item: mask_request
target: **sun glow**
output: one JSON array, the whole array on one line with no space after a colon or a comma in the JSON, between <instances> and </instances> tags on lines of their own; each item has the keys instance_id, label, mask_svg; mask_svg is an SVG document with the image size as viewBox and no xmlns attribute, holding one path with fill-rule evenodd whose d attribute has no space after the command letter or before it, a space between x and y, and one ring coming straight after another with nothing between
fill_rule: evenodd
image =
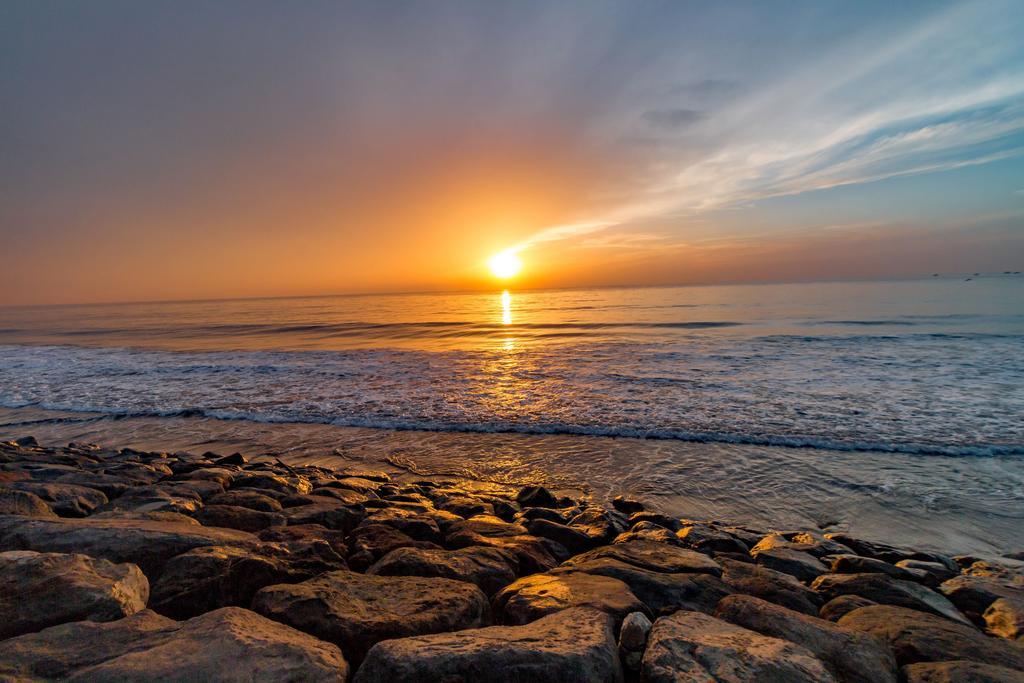
<instances>
[{"instance_id":1,"label":"sun glow","mask_svg":"<svg viewBox=\"0 0 1024 683\"><path fill-rule=\"evenodd\" d=\"M494 276L500 279L507 279L513 277L518 274L522 267L522 262L514 251L510 249L501 252L493 256L488 262L488 264Z\"/></svg>"}]
</instances>

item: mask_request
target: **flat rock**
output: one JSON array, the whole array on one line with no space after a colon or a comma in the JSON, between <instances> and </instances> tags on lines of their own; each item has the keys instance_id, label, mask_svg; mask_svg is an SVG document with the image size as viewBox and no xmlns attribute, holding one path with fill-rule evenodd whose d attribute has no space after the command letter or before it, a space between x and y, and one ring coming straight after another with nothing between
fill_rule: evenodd
<instances>
[{"instance_id":1,"label":"flat rock","mask_svg":"<svg viewBox=\"0 0 1024 683\"><path fill-rule=\"evenodd\" d=\"M472 547L457 550L429 549L405 547L393 550L372 565L365 573L372 575L437 577L453 579L475 584L487 595L491 595L514 581L516 576L510 562L514 564L514 560L503 551L496 548Z\"/></svg>"},{"instance_id":2,"label":"flat rock","mask_svg":"<svg viewBox=\"0 0 1024 683\"><path fill-rule=\"evenodd\" d=\"M828 568L819 560L809 553L790 548L778 547L759 549L755 548L750 552L760 566L791 575L801 581L810 582L828 572Z\"/></svg>"},{"instance_id":3,"label":"flat rock","mask_svg":"<svg viewBox=\"0 0 1024 683\"><path fill-rule=\"evenodd\" d=\"M151 609L171 618L185 619L225 606L249 606L257 590L270 585L301 582L325 572L346 568L344 560L323 543L328 555L311 553L295 554L272 548L251 549L226 546L211 546L196 548L170 559L153 585L149 605Z\"/></svg>"},{"instance_id":4,"label":"flat rock","mask_svg":"<svg viewBox=\"0 0 1024 683\"><path fill-rule=\"evenodd\" d=\"M286 494L306 494L312 491L312 484L305 477L284 477L268 472L243 474L235 477L231 488L247 488L271 490Z\"/></svg>"},{"instance_id":5,"label":"flat rock","mask_svg":"<svg viewBox=\"0 0 1024 683\"><path fill-rule=\"evenodd\" d=\"M282 511L282 505L273 498L251 489L233 489L213 496L207 501L207 505L228 505L241 507L264 512L278 512Z\"/></svg>"},{"instance_id":6,"label":"flat rock","mask_svg":"<svg viewBox=\"0 0 1024 683\"><path fill-rule=\"evenodd\" d=\"M728 533L705 525L693 524L683 527L675 534L680 543L686 547L705 552L731 552L746 553L749 549L747 544Z\"/></svg>"},{"instance_id":7,"label":"flat rock","mask_svg":"<svg viewBox=\"0 0 1024 683\"><path fill-rule=\"evenodd\" d=\"M282 514L274 512L266 512L239 506L229 505L206 505L193 515L202 525L207 526L226 528L252 532L260 531L273 526L284 526L288 519Z\"/></svg>"},{"instance_id":8,"label":"flat rock","mask_svg":"<svg viewBox=\"0 0 1024 683\"><path fill-rule=\"evenodd\" d=\"M582 561L570 560L552 573L575 571L617 579L627 585L633 594L643 602L653 615L667 614L682 609L712 613L720 599L732 593L732 589L723 583L721 579L710 574L698 573L671 573L650 571L609 557L602 557Z\"/></svg>"},{"instance_id":9,"label":"flat rock","mask_svg":"<svg viewBox=\"0 0 1024 683\"><path fill-rule=\"evenodd\" d=\"M929 585L937 585L956 576L957 572L951 570L945 565L941 563L913 559L899 560L895 566L911 570L922 571L926 573L930 578Z\"/></svg>"},{"instance_id":10,"label":"flat rock","mask_svg":"<svg viewBox=\"0 0 1024 683\"><path fill-rule=\"evenodd\" d=\"M902 670L906 683L1020 683L1022 676L1019 671L998 666L968 661L950 661L946 662L924 662L905 666Z\"/></svg>"},{"instance_id":11,"label":"flat rock","mask_svg":"<svg viewBox=\"0 0 1024 683\"><path fill-rule=\"evenodd\" d=\"M149 594L149 583L138 567L132 564L117 564L79 554L41 553L30 551L10 551L0 553L0 613L0 639L21 635L70 621L112 621L145 609Z\"/></svg>"},{"instance_id":12,"label":"flat rock","mask_svg":"<svg viewBox=\"0 0 1024 683\"><path fill-rule=\"evenodd\" d=\"M83 517L89 515L97 508L109 502L107 496L98 490L82 486L47 482L19 481L6 485L10 488L30 492L46 502L56 515L67 517Z\"/></svg>"},{"instance_id":13,"label":"flat rock","mask_svg":"<svg viewBox=\"0 0 1024 683\"><path fill-rule=\"evenodd\" d=\"M891 647L900 666L922 662L934 662L963 660L995 665L1024 671L1024 648L1000 639L987 636L972 626L914 610L890 605L876 605L859 608L843 616L838 623L842 627L859 630L881 639Z\"/></svg>"},{"instance_id":14,"label":"flat rock","mask_svg":"<svg viewBox=\"0 0 1024 683\"><path fill-rule=\"evenodd\" d=\"M884 574L871 573L867 574L824 575L814 581L812 588L829 600L842 595L858 595L880 604L899 606L930 613L964 623L969 623L965 616L948 600L940 594L916 583L894 579Z\"/></svg>"},{"instance_id":15,"label":"flat rock","mask_svg":"<svg viewBox=\"0 0 1024 683\"><path fill-rule=\"evenodd\" d=\"M319 524L327 528L349 533L365 519L365 512L358 506L347 506L339 502L335 503L316 504L285 508L282 512L285 516L289 525Z\"/></svg>"},{"instance_id":16,"label":"flat rock","mask_svg":"<svg viewBox=\"0 0 1024 683\"><path fill-rule=\"evenodd\" d=\"M647 608L630 590L627 584L615 578L578 572L551 572L524 577L511 584L498 593L493 600L495 615L502 623L516 625L526 624L558 611L574 607L590 607L610 614L618 624L628 614L635 611L648 612Z\"/></svg>"},{"instance_id":17,"label":"flat rock","mask_svg":"<svg viewBox=\"0 0 1024 683\"><path fill-rule=\"evenodd\" d=\"M242 608L224 608L184 622L177 622L147 610L111 623L77 622L53 627L37 633L0 641L0 679L23 681L173 681L183 683L198 681L251 681L255 683L304 682L343 683L348 675L349 666L337 647Z\"/></svg>"},{"instance_id":18,"label":"flat rock","mask_svg":"<svg viewBox=\"0 0 1024 683\"><path fill-rule=\"evenodd\" d=\"M336 571L298 584L269 586L259 591L252 602L255 611L338 645L350 661L357 664L374 644L387 639L480 627L490 621L486 596L475 585L450 579L397 576L368 576L349 571Z\"/></svg>"},{"instance_id":19,"label":"flat rock","mask_svg":"<svg viewBox=\"0 0 1024 683\"><path fill-rule=\"evenodd\" d=\"M717 608L716 617L765 635L783 639L805 647L823 662L837 680L849 683L897 683L897 664L888 648L872 636L859 632L839 627L831 622L795 612L752 596L734 595L722 599Z\"/></svg>"},{"instance_id":20,"label":"flat rock","mask_svg":"<svg viewBox=\"0 0 1024 683\"><path fill-rule=\"evenodd\" d=\"M347 560L352 568L359 571L364 571L377 561L396 549L406 547L414 547L433 550L440 549L436 544L415 540L392 526L380 524L367 524L357 527L347 539L348 551Z\"/></svg>"},{"instance_id":21,"label":"flat rock","mask_svg":"<svg viewBox=\"0 0 1024 683\"><path fill-rule=\"evenodd\" d=\"M776 681L780 683L827 683L835 681L822 662L805 648L782 639L766 636L698 612L682 611L660 618L652 626L642 664L642 676L645 683L680 683L690 681L708 683L718 681L735 683Z\"/></svg>"},{"instance_id":22,"label":"flat rock","mask_svg":"<svg viewBox=\"0 0 1024 683\"><path fill-rule=\"evenodd\" d=\"M127 519L30 519L14 516L0 516L0 550L34 550L39 552L80 553L117 563L128 562L138 565L150 580L155 579L166 562L170 558L197 547L213 545L243 545L255 543L257 538L243 531L202 527L198 525Z\"/></svg>"},{"instance_id":23,"label":"flat rock","mask_svg":"<svg viewBox=\"0 0 1024 683\"><path fill-rule=\"evenodd\" d=\"M900 580L916 581L920 576L905 568L897 566L882 560L854 555L841 554L832 557L831 572L839 574L881 573Z\"/></svg>"},{"instance_id":24,"label":"flat rock","mask_svg":"<svg viewBox=\"0 0 1024 683\"><path fill-rule=\"evenodd\" d=\"M1024 600L1024 587L1018 586L1008 580L991 576L961 575L943 582L937 589L969 618L977 624L984 624L983 614L991 604L1001 597L1016 600Z\"/></svg>"},{"instance_id":25,"label":"flat rock","mask_svg":"<svg viewBox=\"0 0 1024 683\"><path fill-rule=\"evenodd\" d=\"M486 681L490 683L546 683L554 681L577 681L617 683L623 679L616 651L611 618L600 611L584 608L573 608L554 613L524 626L499 626L382 641L373 647L355 675L354 683L395 683L399 681L438 681L455 682Z\"/></svg>"},{"instance_id":26,"label":"flat rock","mask_svg":"<svg viewBox=\"0 0 1024 683\"><path fill-rule=\"evenodd\" d=\"M724 569L722 577L725 584L735 592L754 596L796 611L810 615L817 615L822 600L820 595L803 584L794 577L765 567L719 557L718 561Z\"/></svg>"},{"instance_id":27,"label":"flat rock","mask_svg":"<svg viewBox=\"0 0 1024 683\"><path fill-rule=\"evenodd\" d=\"M584 552L599 545L601 541L591 537L582 530L545 519L534 519L527 524L527 528L530 534L549 539L561 544L570 552L575 554Z\"/></svg>"},{"instance_id":28,"label":"flat rock","mask_svg":"<svg viewBox=\"0 0 1024 683\"><path fill-rule=\"evenodd\" d=\"M610 558L652 571L675 573L691 572L696 573L705 573L720 576L723 570L719 564L707 556L692 550L650 541L633 541L626 543L618 543L598 548L573 557L572 561L581 562L601 558Z\"/></svg>"},{"instance_id":29,"label":"flat rock","mask_svg":"<svg viewBox=\"0 0 1024 683\"><path fill-rule=\"evenodd\" d=\"M0 515L14 515L38 518L50 518L58 516L43 499L32 492L8 488L0 488Z\"/></svg>"}]
</instances>

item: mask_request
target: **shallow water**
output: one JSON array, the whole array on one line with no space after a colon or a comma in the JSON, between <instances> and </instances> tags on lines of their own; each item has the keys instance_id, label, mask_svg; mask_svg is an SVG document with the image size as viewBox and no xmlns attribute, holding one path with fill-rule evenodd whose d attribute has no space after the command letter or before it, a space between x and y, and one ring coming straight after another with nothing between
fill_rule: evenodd
<instances>
[{"instance_id":1,"label":"shallow water","mask_svg":"<svg viewBox=\"0 0 1024 683\"><path fill-rule=\"evenodd\" d=\"M881 540L984 553L1018 550L1024 509L1024 279L1009 277L892 282L435 295L376 296L0 309L0 432L9 437L30 433L49 443L82 440L115 446L280 453L300 461L391 463L420 471L515 484L535 481L604 495L630 491L675 514L787 526L833 523Z\"/></svg>"}]
</instances>

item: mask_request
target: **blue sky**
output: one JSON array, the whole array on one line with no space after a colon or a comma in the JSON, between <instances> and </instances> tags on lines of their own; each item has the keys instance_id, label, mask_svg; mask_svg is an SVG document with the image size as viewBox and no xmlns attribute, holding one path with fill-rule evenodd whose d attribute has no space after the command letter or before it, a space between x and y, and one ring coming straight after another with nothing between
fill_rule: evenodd
<instances>
[{"instance_id":1,"label":"blue sky","mask_svg":"<svg viewBox=\"0 0 1024 683\"><path fill-rule=\"evenodd\" d=\"M0 150L0 238L20 254L0 302L112 299L132 292L157 298L475 286L479 263L497 248L521 248L535 286L824 278L821 267L801 268L802 261L828 257L839 277L910 275L937 270L1021 269L1024 250L1024 6L1014 1L890 3L550 2L97 2L8 2L0 6ZM282 277L266 276L273 263Z\"/></svg>"}]
</instances>

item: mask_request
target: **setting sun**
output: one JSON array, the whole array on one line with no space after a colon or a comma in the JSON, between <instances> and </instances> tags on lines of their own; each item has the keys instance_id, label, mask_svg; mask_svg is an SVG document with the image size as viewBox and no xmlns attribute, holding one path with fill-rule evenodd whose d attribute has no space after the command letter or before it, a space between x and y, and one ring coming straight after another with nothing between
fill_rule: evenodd
<instances>
[{"instance_id":1,"label":"setting sun","mask_svg":"<svg viewBox=\"0 0 1024 683\"><path fill-rule=\"evenodd\" d=\"M508 279L518 274L522 266L522 262L513 250L505 250L492 257L488 262L488 264L493 274L500 279Z\"/></svg>"}]
</instances>

